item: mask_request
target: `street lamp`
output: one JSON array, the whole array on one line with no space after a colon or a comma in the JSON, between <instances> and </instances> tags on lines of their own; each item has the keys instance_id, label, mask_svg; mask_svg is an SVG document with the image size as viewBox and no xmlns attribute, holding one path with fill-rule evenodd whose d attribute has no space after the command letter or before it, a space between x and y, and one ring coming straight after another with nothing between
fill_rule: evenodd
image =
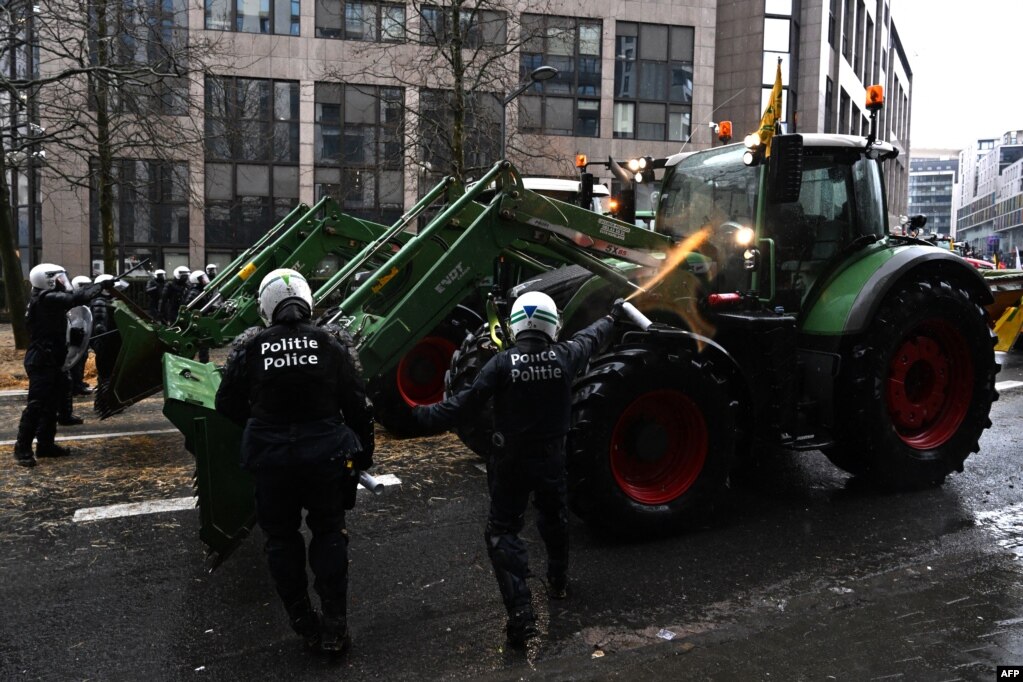
<instances>
[{"instance_id":1,"label":"street lamp","mask_svg":"<svg viewBox=\"0 0 1023 682\"><path fill-rule=\"evenodd\" d=\"M520 84L510 93L503 98L502 103L502 113L500 143L500 158L504 159L506 151L506 146L507 128L506 115L507 105L535 83L548 80L558 75L559 71L555 67L544 65L538 67L530 72L529 79Z\"/></svg>"}]
</instances>

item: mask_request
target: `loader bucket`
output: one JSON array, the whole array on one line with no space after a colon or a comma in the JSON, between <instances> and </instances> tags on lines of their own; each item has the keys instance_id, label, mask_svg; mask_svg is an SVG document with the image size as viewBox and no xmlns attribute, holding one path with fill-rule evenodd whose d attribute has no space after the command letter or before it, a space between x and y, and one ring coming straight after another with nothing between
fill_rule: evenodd
<instances>
[{"instance_id":1,"label":"loader bucket","mask_svg":"<svg viewBox=\"0 0 1023 682\"><path fill-rule=\"evenodd\" d=\"M160 338L146 315L141 316L119 302L115 307L114 316L118 331L121 337L121 346L110 381L97 388L96 409L103 419L118 413L139 401L159 391L162 383L161 357L170 349Z\"/></svg>"},{"instance_id":2,"label":"loader bucket","mask_svg":"<svg viewBox=\"0 0 1023 682\"><path fill-rule=\"evenodd\" d=\"M256 520L253 479L250 474L240 468L239 461L242 427L215 411L215 396L221 377L213 364L195 362L169 353L163 358L164 414L185 436L185 446L196 458L195 480L201 524L199 537L208 547L207 568L212 571L233 552L249 533Z\"/></svg>"}]
</instances>

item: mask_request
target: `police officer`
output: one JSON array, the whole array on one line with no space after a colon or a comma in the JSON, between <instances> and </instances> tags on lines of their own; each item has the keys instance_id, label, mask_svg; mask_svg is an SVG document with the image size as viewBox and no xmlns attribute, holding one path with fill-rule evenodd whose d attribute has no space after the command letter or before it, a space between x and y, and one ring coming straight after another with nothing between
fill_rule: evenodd
<instances>
[{"instance_id":1,"label":"police officer","mask_svg":"<svg viewBox=\"0 0 1023 682\"><path fill-rule=\"evenodd\" d=\"M348 572L345 510L354 507L357 471L371 467L374 442L371 407L352 351L327 329L310 325L312 297L308 282L294 270L276 269L265 277L259 286L259 311L268 328L248 331L238 338L226 364L216 399L216 409L245 427L242 442L242 466L254 474L258 521L266 537L265 548L272 577L294 628L308 648L339 654L349 647L346 611ZM306 577L306 549L300 530L302 508L307 510L306 523L312 534L308 556L323 614L322 621L310 603Z\"/></svg>"},{"instance_id":2,"label":"police officer","mask_svg":"<svg viewBox=\"0 0 1023 682\"><path fill-rule=\"evenodd\" d=\"M200 270L196 270L191 272L188 278L188 285L182 298L181 305L185 307L201 294L210 280L206 272ZM209 348L205 346L200 346L197 355L197 359L201 362L209 362Z\"/></svg>"},{"instance_id":3,"label":"police officer","mask_svg":"<svg viewBox=\"0 0 1023 682\"><path fill-rule=\"evenodd\" d=\"M98 387L106 385L110 380L121 344L120 334L116 333L117 327L113 312L113 296L110 290L104 290L89 303L93 318L93 330L91 344L95 357ZM116 288L124 281L115 281L113 275L103 274L96 277L95 282L102 285L109 282Z\"/></svg>"},{"instance_id":4,"label":"police officer","mask_svg":"<svg viewBox=\"0 0 1023 682\"><path fill-rule=\"evenodd\" d=\"M218 270L218 266L214 263L210 263L205 266L205 272L207 276L209 281L215 280Z\"/></svg>"},{"instance_id":5,"label":"police officer","mask_svg":"<svg viewBox=\"0 0 1023 682\"><path fill-rule=\"evenodd\" d=\"M20 420L14 454L16 462L22 466L31 467L36 465L36 457L57 457L69 454L68 450L55 444L57 413L61 402L68 391L65 383L68 379L63 367L67 351L67 313L72 307L86 303L102 290L102 285L88 284L74 291L64 269L58 265L43 263L32 268L29 276L32 290L26 313L29 342L24 362L29 381L27 403ZM35 455L32 449L33 437L38 441Z\"/></svg>"},{"instance_id":6,"label":"police officer","mask_svg":"<svg viewBox=\"0 0 1023 682\"><path fill-rule=\"evenodd\" d=\"M451 427L492 396L494 400L494 443L497 450L488 463L488 478L491 500L485 543L509 618L507 626L508 643L518 647L537 634L530 590L525 580L529 574L526 546L518 535L524 524L524 516L531 491L539 514L537 526L547 552L546 590L551 599L567 598L568 576L568 521L566 495L565 442L570 423L571 384L592 353L609 341L615 316L621 313L618 301L611 315L601 318L566 341L556 342L561 324L558 310L552 298L541 292L528 292L516 298L508 321L514 345L488 360L471 386L440 403L414 409L416 420L431 433Z\"/></svg>"},{"instance_id":7,"label":"police officer","mask_svg":"<svg viewBox=\"0 0 1023 682\"><path fill-rule=\"evenodd\" d=\"M71 369L71 383L73 395L82 396L90 394L92 391L91 387L84 381L84 370L88 355L87 350L81 358ZM92 279L83 275L75 277L71 279L73 290L77 291L83 286L92 283Z\"/></svg>"},{"instance_id":8,"label":"police officer","mask_svg":"<svg viewBox=\"0 0 1023 682\"><path fill-rule=\"evenodd\" d=\"M188 286L188 280L190 272L187 266L178 266L174 271L174 278L165 285L161 295L160 310L163 321L168 324L172 324L176 321L183 297Z\"/></svg>"},{"instance_id":9,"label":"police officer","mask_svg":"<svg viewBox=\"0 0 1023 682\"><path fill-rule=\"evenodd\" d=\"M163 292L166 285L166 272L162 269L158 269L153 272L153 276L147 283L145 291L147 300L147 311L150 317L156 321L164 321L162 318L160 305Z\"/></svg>"}]
</instances>

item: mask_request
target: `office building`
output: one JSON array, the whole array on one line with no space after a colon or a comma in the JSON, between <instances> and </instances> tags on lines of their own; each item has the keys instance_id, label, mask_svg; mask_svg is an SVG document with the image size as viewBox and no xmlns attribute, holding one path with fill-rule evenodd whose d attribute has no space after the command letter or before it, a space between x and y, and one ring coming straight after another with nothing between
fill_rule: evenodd
<instances>
[{"instance_id":1,"label":"office building","mask_svg":"<svg viewBox=\"0 0 1023 682\"><path fill-rule=\"evenodd\" d=\"M1006 132L999 138L982 139L959 154L960 180L955 189L956 239L969 245L974 253L987 259L1013 257L1017 248L1023 249L1023 130Z\"/></svg>"},{"instance_id":2,"label":"office building","mask_svg":"<svg viewBox=\"0 0 1023 682\"><path fill-rule=\"evenodd\" d=\"M143 149L115 160L117 175L133 188L116 192L117 261L128 264L150 257L153 268L226 263L296 205L333 195L348 213L390 224L440 173L447 151L426 146L427 121L443 119L446 91L434 72L409 69L425 35L443 35L447 15L436 6L373 1L311 0L210 0L194 7L183 0L146 1L166 30L219 43L205 78L169 80L160 99L159 116L190 116L207 137L201 142L182 144L175 159L153 158ZM502 100L530 71L544 64L560 69L557 77L529 89L507 106L508 129L518 136L507 155L530 173L571 176L576 153L595 159L659 156L718 145L711 123L731 119L737 138L756 128L780 57L784 81L784 122L787 132L867 133L863 86L876 82L886 84L887 104L881 115L879 137L893 141L907 154L912 75L886 0L689 0L667 3L650 0L547 0L509 0L506 12L497 6L461 19L472 27L468 48L474 50L523 43L508 59L514 76L474 96L487 102L475 123L478 145L468 162L484 169L501 153L495 143ZM91 271L102 262L97 187L73 187L43 166L30 193L33 206L18 214L24 271L41 259L61 262L74 274ZM906 212L907 158L889 164L889 199L894 213ZM45 126L48 114L42 103L34 115ZM610 183L610 173L597 171L600 180ZM34 66L45 76L49 63ZM532 158L521 150L543 150Z\"/></svg>"},{"instance_id":3,"label":"office building","mask_svg":"<svg viewBox=\"0 0 1023 682\"><path fill-rule=\"evenodd\" d=\"M959 150L916 149L910 162L908 215L924 215L927 219L925 230L930 233L945 236L954 236L955 229L954 189L958 180Z\"/></svg>"}]
</instances>

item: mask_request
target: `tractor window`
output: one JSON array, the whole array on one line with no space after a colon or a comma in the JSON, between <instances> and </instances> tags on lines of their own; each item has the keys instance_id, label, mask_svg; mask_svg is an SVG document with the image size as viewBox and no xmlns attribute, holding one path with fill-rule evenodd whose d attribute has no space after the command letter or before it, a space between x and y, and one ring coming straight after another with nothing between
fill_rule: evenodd
<instances>
[{"instance_id":1,"label":"tractor window","mask_svg":"<svg viewBox=\"0 0 1023 682\"><path fill-rule=\"evenodd\" d=\"M742 162L743 146L730 146L708 153L697 154L684 159L663 178L655 226L656 231L681 240L707 227L709 235L694 250L704 257L705 274L709 277L714 291L736 291L745 286L747 275L742 266L742 249L735 241L736 231L743 227L754 227L758 168L745 166Z\"/></svg>"},{"instance_id":2,"label":"tractor window","mask_svg":"<svg viewBox=\"0 0 1023 682\"><path fill-rule=\"evenodd\" d=\"M796 309L803 297L833 258L839 254L859 235L884 233L884 207L880 176L876 161L865 159L856 151L807 149L799 200L793 203L770 206L764 232L775 240L777 286L781 302L788 309Z\"/></svg>"}]
</instances>

